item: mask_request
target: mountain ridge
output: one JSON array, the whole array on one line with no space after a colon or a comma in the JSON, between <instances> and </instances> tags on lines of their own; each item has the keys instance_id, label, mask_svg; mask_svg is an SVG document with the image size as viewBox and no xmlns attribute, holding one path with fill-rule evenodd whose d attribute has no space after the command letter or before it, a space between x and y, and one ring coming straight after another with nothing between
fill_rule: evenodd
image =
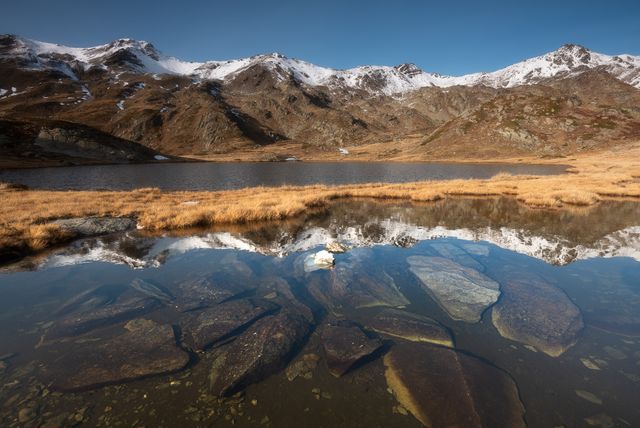
<instances>
[{"instance_id":1,"label":"mountain ridge","mask_svg":"<svg viewBox=\"0 0 640 428\"><path fill-rule=\"evenodd\" d=\"M583 151L604 149L640 139L640 91L637 87L640 57L602 55L577 45L565 45L557 50L493 72L454 77L428 73L411 63L394 66L363 66L348 70L333 70L275 53L228 61L186 62L161 54L151 43L122 39L93 48L74 48L0 35L0 118L21 121L52 119L91 127L101 132L143 145L164 154L217 159L273 160L290 158L325 159L333 153L340 159L384 160L389 159L492 159L522 156L564 156Z\"/></svg>"},{"instance_id":2,"label":"mountain ridge","mask_svg":"<svg viewBox=\"0 0 640 428\"><path fill-rule=\"evenodd\" d=\"M212 60L203 62L185 61L160 53L152 43L127 38L117 39L107 44L85 48L70 47L27 39L14 35L0 36L0 48L5 45L5 51L0 51L0 56L17 56L25 59L37 67L56 67L73 78L73 72L69 63L77 63L86 70L95 67L104 67L109 58L125 52L132 56L123 59L140 73L181 75L206 80L224 80L256 64L266 65L282 73L289 74L302 83L312 86L336 86L342 84L349 88L368 88L365 82L367 78L382 75L386 85L378 89L386 95L398 94L430 86L442 87L483 85L495 88L512 87L540 82L546 79L564 75L568 76L587 69L603 67L616 78L640 89L640 57L627 54L609 55L597 53L577 44L566 44L554 51L522 61L492 72L479 72L458 76L451 76L425 71L410 62L392 66L365 65L347 69L337 69L319 66L303 60L288 57L277 52L230 60Z\"/></svg>"}]
</instances>

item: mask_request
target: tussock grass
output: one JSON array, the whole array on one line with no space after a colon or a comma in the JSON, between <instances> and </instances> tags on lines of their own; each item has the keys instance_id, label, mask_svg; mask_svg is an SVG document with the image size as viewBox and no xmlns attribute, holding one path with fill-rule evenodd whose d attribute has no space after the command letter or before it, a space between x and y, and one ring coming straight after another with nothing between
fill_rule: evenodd
<instances>
[{"instance_id":1,"label":"tussock grass","mask_svg":"<svg viewBox=\"0 0 640 428\"><path fill-rule=\"evenodd\" d=\"M529 206L548 208L586 207L597 203L604 198L623 197L640 198L640 181L634 178L640 176L640 145L623 152L609 152L580 156L571 161L571 173L552 176L517 176L501 173L487 180L469 180L429 181L412 183L329 186L319 185L301 187L287 186L275 188L260 187L230 191L208 192L163 192L156 188L143 188L130 191L54 191L30 190L16 185L0 184L0 251L7 248L22 248L28 251L37 251L66 240L64 233L49 222L61 218L96 216L126 216L136 218L141 227L151 230L177 229L222 224L236 224L261 221L280 220L301 214L307 210L324 207L334 200L349 198L370 198L382 200L434 201L447 197L467 196L476 197L508 195ZM546 163L559 163L563 160L551 160Z\"/></svg>"}]
</instances>

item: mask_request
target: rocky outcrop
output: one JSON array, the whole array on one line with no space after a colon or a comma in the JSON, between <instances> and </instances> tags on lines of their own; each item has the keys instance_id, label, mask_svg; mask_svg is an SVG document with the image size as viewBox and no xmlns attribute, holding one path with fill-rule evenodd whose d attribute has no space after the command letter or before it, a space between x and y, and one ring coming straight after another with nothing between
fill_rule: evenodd
<instances>
[{"instance_id":1,"label":"rocky outcrop","mask_svg":"<svg viewBox=\"0 0 640 428\"><path fill-rule=\"evenodd\" d=\"M448 348L425 344L404 342L395 346L384 356L385 374L389 386L400 403L408 410L426 427L503 427L508 428L525 427L524 417L524 408L519 398L517 387L512 378L501 370L479 359Z\"/></svg>"},{"instance_id":2,"label":"rocky outcrop","mask_svg":"<svg viewBox=\"0 0 640 428\"><path fill-rule=\"evenodd\" d=\"M486 309L495 303L500 295L499 284L474 269L466 267L448 259L437 257L411 256L407 260L411 272L419 279L424 290L431 294L438 303L453 319L468 322L478 322Z\"/></svg>"},{"instance_id":3,"label":"rocky outcrop","mask_svg":"<svg viewBox=\"0 0 640 428\"><path fill-rule=\"evenodd\" d=\"M134 219L123 217L82 217L80 218L74 218L55 220L52 223L60 227L64 233L71 237L79 238L127 231L135 228L137 223Z\"/></svg>"},{"instance_id":4,"label":"rocky outcrop","mask_svg":"<svg viewBox=\"0 0 640 428\"><path fill-rule=\"evenodd\" d=\"M117 137L89 126L63 121L57 121L46 119L36 119L32 117L22 121L0 119L0 145L3 157L8 157L54 164L57 162L65 164L150 162L157 160L160 153L152 149L131 141Z\"/></svg>"}]
</instances>

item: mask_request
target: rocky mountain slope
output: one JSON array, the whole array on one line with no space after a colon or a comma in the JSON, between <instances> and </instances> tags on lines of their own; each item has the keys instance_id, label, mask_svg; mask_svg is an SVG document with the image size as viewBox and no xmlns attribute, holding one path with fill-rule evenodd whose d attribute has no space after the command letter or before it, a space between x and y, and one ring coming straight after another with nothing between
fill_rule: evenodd
<instances>
[{"instance_id":1,"label":"rocky mountain slope","mask_svg":"<svg viewBox=\"0 0 640 428\"><path fill-rule=\"evenodd\" d=\"M606 147L640 138L640 57L628 55L608 56L574 45L566 45L553 52L492 72L455 77L426 72L409 63L396 66L364 66L346 70L325 68L275 53L228 61L187 62L161 54L151 43L125 39L92 48L72 48L5 35L0 37L0 118L26 121L45 118L81 124L164 153L207 156L244 151L267 153L280 147L297 147L300 152L337 152L339 148L372 145L368 158L392 158L400 152L424 159L451 157L500 157L529 154L555 156Z\"/></svg>"},{"instance_id":2,"label":"rocky mountain slope","mask_svg":"<svg viewBox=\"0 0 640 428\"><path fill-rule=\"evenodd\" d=\"M33 119L26 121L4 120L0 118L0 166L50 166L103 163L157 162L171 160L156 151L139 144L119 138L84 125L60 121L41 119Z\"/></svg>"}]
</instances>

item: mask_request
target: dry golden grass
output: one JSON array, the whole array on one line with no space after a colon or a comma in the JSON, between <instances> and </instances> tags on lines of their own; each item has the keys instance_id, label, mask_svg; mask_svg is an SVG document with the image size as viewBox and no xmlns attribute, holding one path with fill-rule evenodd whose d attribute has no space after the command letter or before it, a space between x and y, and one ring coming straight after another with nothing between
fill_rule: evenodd
<instances>
[{"instance_id":1,"label":"dry golden grass","mask_svg":"<svg viewBox=\"0 0 640 428\"><path fill-rule=\"evenodd\" d=\"M19 248L26 252L39 250L63 241L67 238L59 229L49 224L53 219L92 216L128 216L136 218L140 226L153 230L188 228L188 227L276 220L292 217L313 208L323 207L333 200L344 198L374 198L387 200L434 201L445 197L466 196L476 197L509 195L530 206L549 208L592 205L605 198L624 197L640 198L640 144L621 151L585 155L569 160L549 160L545 163L569 163L572 173L550 176L515 176L508 174L499 174L487 180L456 180L393 184L379 184L266 188L262 187L230 191L212 192L165 192L152 188L139 189L132 191L51 191L29 190L9 185L0 185L0 249Z\"/></svg>"}]
</instances>

